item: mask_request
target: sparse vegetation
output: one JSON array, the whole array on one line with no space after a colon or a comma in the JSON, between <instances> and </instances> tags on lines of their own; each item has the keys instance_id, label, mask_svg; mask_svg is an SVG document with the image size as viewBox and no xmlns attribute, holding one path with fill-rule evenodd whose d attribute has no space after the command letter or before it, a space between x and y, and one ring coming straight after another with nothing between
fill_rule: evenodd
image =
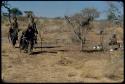
<instances>
[{"instance_id":1,"label":"sparse vegetation","mask_svg":"<svg viewBox=\"0 0 125 84\"><path fill-rule=\"evenodd\" d=\"M2 57L1 55L2 61L2 80L5 82L19 83L30 82L41 83L46 82L44 83L53 82L62 82L62 83L66 82L70 82L70 83L74 82L79 83L79 82L84 83L94 82L94 83L98 82L111 83L123 82L124 78L124 66L123 68L124 62L124 51L121 49L116 50L112 52L109 51L110 48L108 44L112 31L113 28L115 32L116 32L118 36L118 41L122 42L122 46L124 45L123 40L123 30L122 26L115 26L115 28L109 27L108 20L96 20L94 17L99 17L100 12L93 8L87 8L71 16L66 17L70 24L67 24L64 18L57 17L55 18L42 18L35 16L35 22L36 22L39 34L38 37L38 44L36 44L32 55L29 55L25 53L20 53L19 48L18 50L19 44L19 43L16 44L16 48L13 48L9 43L7 35L9 27L8 22L9 24L9 18L6 17L8 16L2 16L2 23L1 27L2 35L1 39L2 39L1 43L2 43L1 47L3 48L1 49ZM19 25L19 29L22 29L19 33L19 38L22 32L22 31L26 29L27 27L28 20L27 16L31 16L28 12L35 14L33 11L24 11L26 12L26 16L17 16L17 18ZM103 44L105 51L102 52L94 50L93 51L92 47L99 44ZM88 17L93 17L93 19L87 26L81 26L87 21ZM84 51L82 52L79 51L83 49ZM84 44L84 39L86 39ZM103 34L100 32L103 31ZM78 44L82 43L82 45Z\"/></svg>"},{"instance_id":2,"label":"sparse vegetation","mask_svg":"<svg viewBox=\"0 0 125 84\"><path fill-rule=\"evenodd\" d=\"M70 17L70 18L66 16L65 17L66 21L70 24L71 24L72 27L75 35L79 38L77 39L80 40L81 44L81 51L83 51L84 44L86 43L86 39L89 38L87 36L88 32L92 29L92 23L95 18L99 17L99 12L94 8L86 8L84 9L79 13L74 14L76 15Z\"/></svg>"}]
</instances>

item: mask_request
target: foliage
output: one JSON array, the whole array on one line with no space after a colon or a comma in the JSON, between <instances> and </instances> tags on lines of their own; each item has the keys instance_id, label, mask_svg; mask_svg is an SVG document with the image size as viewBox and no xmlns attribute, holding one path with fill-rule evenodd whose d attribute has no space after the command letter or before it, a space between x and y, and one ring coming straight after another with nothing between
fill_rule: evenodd
<instances>
[{"instance_id":1,"label":"foliage","mask_svg":"<svg viewBox=\"0 0 125 84\"><path fill-rule=\"evenodd\" d=\"M11 23L11 14L14 15L22 15L22 12L17 8L11 8L9 3L8 5L8 1L2 1L1 7L3 7L7 9L8 13L9 22ZM6 14L7 16L7 13Z\"/></svg>"},{"instance_id":2,"label":"foliage","mask_svg":"<svg viewBox=\"0 0 125 84\"><path fill-rule=\"evenodd\" d=\"M70 17L66 16L65 17L66 21L70 24L71 24L71 25L76 36L77 36L81 43L81 51L83 51L83 44L87 43L86 42L87 35L90 29L91 31L91 28L90 28L92 24L91 24L94 19L95 18L99 17L99 13L100 14L95 8L86 8L84 9L78 13L77 13L74 15Z\"/></svg>"},{"instance_id":3,"label":"foliage","mask_svg":"<svg viewBox=\"0 0 125 84\"><path fill-rule=\"evenodd\" d=\"M33 11L24 11L24 13L25 13L27 17L29 17L34 15Z\"/></svg>"},{"instance_id":4,"label":"foliage","mask_svg":"<svg viewBox=\"0 0 125 84\"><path fill-rule=\"evenodd\" d=\"M100 13L94 8L86 8L82 10L81 11L82 15L85 17L91 17L98 18Z\"/></svg>"},{"instance_id":5,"label":"foliage","mask_svg":"<svg viewBox=\"0 0 125 84\"><path fill-rule=\"evenodd\" d=\"M110 2L107 2L108 5L109 5L109 8L107 12L107 20L111 22L115 22L116 24L120 24L121 25L123 23L123 14L121 13L120 9L122 9L123 8L123 6L121 2L111 2L111 1ZM117 5L120 5L120 6ZM120 6L122 6L120 7Z\"/></svg>"},{"instance_id":6,"label":"foliage","mask_svg":"<svg viewBox=\"0 0 125 84\"><path fill-rule=\"evenodd\" d=\"M22 12L17 8L12 8L10 11L11 14L19 16L20 15L22 15Z\"/></svg>"}]
</instances>

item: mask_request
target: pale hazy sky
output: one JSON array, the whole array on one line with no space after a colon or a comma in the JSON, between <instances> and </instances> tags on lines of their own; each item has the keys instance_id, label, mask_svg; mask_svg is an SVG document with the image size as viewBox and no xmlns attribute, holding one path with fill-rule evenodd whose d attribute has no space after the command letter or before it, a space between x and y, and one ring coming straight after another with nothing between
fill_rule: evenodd
<instances>
[{"instance_id":1,"label":"pale hazy sky","mask_svg":"<svg viewBox=\"0 0 125 84\"><path fill-rule=\"evenodd\" d=\"M8 3L12 6L10 7L15 7L20 9L21 11L32 10L36 16L51 17L63 16L62 17L65 15L69 15L79 12L81 9L89 7L93 7L97 9L97 10L101 12L100 18L104 18L106 17L104 11L106 11L108 9L108 5L107 5L106 1L9 1ZM1 10L3 11L4 10L5 12L5 9ZM120 5L116 5L119 6L120 9Z\"/></svg>"}]
</instances>

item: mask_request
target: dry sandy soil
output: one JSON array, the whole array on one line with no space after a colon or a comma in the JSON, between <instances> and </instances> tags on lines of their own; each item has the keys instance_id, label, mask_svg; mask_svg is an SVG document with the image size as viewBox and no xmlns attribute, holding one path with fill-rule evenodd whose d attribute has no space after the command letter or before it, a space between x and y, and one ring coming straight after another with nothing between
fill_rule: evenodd
<instances>
[{"instance_id":1,"label":"dry sandy soil","mask_svg":"<svg viewBox=\"0 0 125 84\"><path fill-rule=\"evenodd\" d=\"M75 82L79 83L80 82L85 83L92 82L112 82L110 83L119 82L123 82L124 67L123 66L124 61L123 54L123 50L119 50L111 52L107 51L101 52L80 52L79 49L79 45L75 43L73 43L69 40L71 32L68 32L68 30L64 32L63 28L65 28L64 24L63 27L61 24L61 27L54 24L53 26L46 26L42 33L43 41L42 51L41 53L40 43L38 42L33 51L34 51L33 55L29 55L26 53L20 52L18 47L18 43L17 42L16 48L13 48L8 41L7 37L5 34L7 33L6 29L8 28L2 25L2 76L2 80L5 82L11 82L15 83L23 82L21 83L28 82L41 83L56 82L60 83L69 82ZM94 40L94 37L91 37L93 32L91 32L90 40ZM88 46L90 45L85 45Z\"/></svg>"}]
</instances>

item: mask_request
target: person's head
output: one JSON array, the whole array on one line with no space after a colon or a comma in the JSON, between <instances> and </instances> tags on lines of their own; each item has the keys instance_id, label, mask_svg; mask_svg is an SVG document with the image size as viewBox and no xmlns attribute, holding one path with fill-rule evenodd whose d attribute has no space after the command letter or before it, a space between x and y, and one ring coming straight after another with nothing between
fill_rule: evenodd
<instances>
[{"instance_id":1,"label":"person's head","mask_svg":"<svg viewBox=\"0 0 125 84\"><path fill-rule=\"evenodd\" d=\"M31 20L32 24L34 22L34 18L32 16Z\"/></svg>"},{"instance_id":2,"label":"person's head","mask_svg":"<svg viewBox=\"0 0 125 84\"><path fill-rule=\"evenodd\" d=\"M29 23L33 23L34 22L34 18L35 17L31 16L29 18Z\"/></svg>"},{"instance_id":3,"label":"person's head","mask_svg":"<svg viewBox=\"0 0 125 84\"><path fill-rule=\"evenodd\" d=\"M31 32L31 28L28 28L27 31L30 32Z\"/></svg>"},{"instance_id":4,"label":"person's head","mask_svg":"<svg viewBox=\"0 0 125 84\"><path fill-rule=\"evenodd\" d=\"M25 31L23 31L22 34L23 36L25 33Z\"/></svg>"},{"instance_id":5,"label":"person's head","mask_svg":"<svg viewBox=\"0 0 125 84\"><path fill-rule=\"evenodd\" d=\"M10 23L9 26L9 28L12 28L12 23Z\"/></svg>"},{"instance_id":6,"label":"person's head","mask_svg":"<svg viewBox=\"0 0 125 84\"><path fill-rule=\"evenodd\" d=\"M17 22L17 18L15 17L13 17L13 21L16 22Z\"/></svg>"},{"instance_id":7,"label":"person's head","mask_svg":"<svg viewBox=\"0 0 125 84\"><path fill-rule=\"evenodd\" d=\"M13 23L10 23L9 26L11 29L13 27Z\"/></svg>"},{"instance_id":8,"label":"person's head","mask_svg":"<svg viewBox=\"0 0 125 84\"><path fill-rule=\"evenodd\" d=\"M27 30L30 31L32 28L32 23L29 23L28 26Z\"/></svg>"},{"instance_id":9,"label":"person's head","mask_svg":"<svg viewBox=\"0 0 125 84\"><path fill-rule=\"evenodd\" d=\"M116 34L113 34L113 38L116 38Z\"/></svg>"},{"instance_id":10,"label":"person's head","mask_svg":"<svg viewBox=\"0 0 125 84\"><path fill-rule=\"evenodd\" d=\"M32 27L32 23L31 22L28 24L28 28Z\"/></svg>"},{"instance_id":11,"label":"person's head","mask_svg":"<svg viewBox=\"0 0 125 84\"><path fill-rule=\"evenodd\" d=\"M29 24L35 23L34 22L34 18L32 17L33 18L29 18Z\"/></svg>"}]
</instances>

